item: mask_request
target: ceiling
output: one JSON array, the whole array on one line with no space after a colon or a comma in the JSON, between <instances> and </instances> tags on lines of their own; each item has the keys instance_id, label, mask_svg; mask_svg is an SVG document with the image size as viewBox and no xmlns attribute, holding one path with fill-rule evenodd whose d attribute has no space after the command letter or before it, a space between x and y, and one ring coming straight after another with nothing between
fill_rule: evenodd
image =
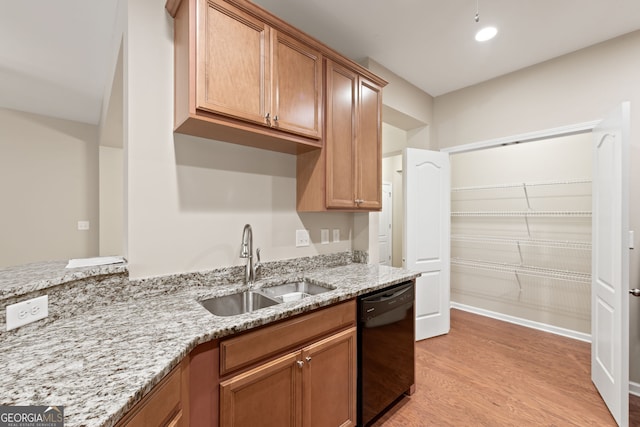
<instances>
[{"instance_id":1,"label":"ceiling","mask_svg":"<svg viewBox=\"0 0 640 427\"><path fill-rule=\"evenodd\" d=\"M109 67L113 67L112 42L116 18L117 0L84 0L28 1L3 1L0 17L0 107L8 108L94 124L98 123L102 106L102 100Z\"/></svg>"},{"instance_id":2,"label":"ceiling","mask_svg":"<svg viewBox=\"0 0 640 427\"><path fill-rule=\"evenodd\" d=\"M356 61L369 57L433 96L437 96L529 66L635 30L640 29L640 0L479 0L480 23L475 23L476 0L314 0L254 0L261 6ZM0 19L0 106L89 123L98 123L101 104L111 58L112 41L118 0L60 0L55 2L13 1L5 2ZM495 25L499 31L497 38L480 44L474 40L474 33L484 25ZM164 0L157 0L158 7L164 7Z\"/></svg>"}]
</instances>

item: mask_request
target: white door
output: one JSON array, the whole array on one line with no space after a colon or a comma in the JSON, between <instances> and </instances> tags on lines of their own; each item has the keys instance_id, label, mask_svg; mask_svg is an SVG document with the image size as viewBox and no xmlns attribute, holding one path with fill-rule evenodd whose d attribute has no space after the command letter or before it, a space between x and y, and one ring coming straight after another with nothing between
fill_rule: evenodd
<instances>
[{"instance_id":1,"label":"white door","mask_svg":"<svg viewBox=\"0 0 640 427\"><path fill-rule=\"evenodd\" d=\"M379 215L378 241L379 243L379 263L382 265L392 266L392 188L392 184L385 181L382 185L382 209Z\"/></svg>"},{"instance_id":2,"label":"white door","mask_svg":"<svg viewBox=\"0 0 640 427\"><path fill-rule=\"evenodd\" d=\"M449 154L445 153L408 148L403 152L404 231L403 246L403 266L410 270L422 272L421 276L416 281L416 341L447 333L450 327L450 174Z\"/></svg>"},{"instance_id":3,"label":"white door","mask_svg":"<svg viewBox=\"0 0 640 427\"><path fill-rule=\"evenodd\" d=\"M604 120L594 129L593 203L592 290L592 338L591 359L592 380L618 424L627 427L629 422L628 406L629 378L629 339L628 335L629 317L628 309L629 297L628 211L629 149L629 103L624 103L608 118Z\"/></svg>"}]
</instances>

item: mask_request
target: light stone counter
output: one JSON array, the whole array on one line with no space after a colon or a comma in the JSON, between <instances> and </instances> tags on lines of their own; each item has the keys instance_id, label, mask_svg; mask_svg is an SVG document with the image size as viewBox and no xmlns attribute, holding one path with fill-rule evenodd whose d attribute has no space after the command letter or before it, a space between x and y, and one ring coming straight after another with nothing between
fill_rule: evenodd
<instances>
[{"instance_id":1,"label":"light stone counter","mask_svg":"<svg viewBox=\"0 0 640 427\"><path fill-rule=\"evenodd\" d=\"M67 261L49 261L24 265L0 268L0 300L18 296L70 282L78 280L106 275L127 273L128 269L126 264L116 264L66 269Z\"/></svg>"},{"instance_id":2,"label":"light stone counter","mask_svg":"<svg viewBox=\"0 0 640 427\"><path fill-rule=\"evenodd\" d=\"M268 286L304 278L336 289L298 301L284 303L239 316L219 317L210 314L197 301L246 289L246 285L228 281L228 277L236 277L241 267L213 273L199 273L133 282L121 279L117 285L112 281L91 283L90 296L79 298L69 294L70 301L84 301L84 310L78 310L72 315L60 315L53 321L37 322L0 335L0 361L3 367L0 395L0 405L65 405L65 426L112 426L192 350L199 344L317 308L353 298L364 293L415 278L420 274L383 266L347 263L335 267L332 263L344 263L343 257L324 264L322 268L311 270L314 259L304 260L293 268L275 263L271 270L266 267L267 278L255 283L253 287Z\"/></svg>"}]
</instances>

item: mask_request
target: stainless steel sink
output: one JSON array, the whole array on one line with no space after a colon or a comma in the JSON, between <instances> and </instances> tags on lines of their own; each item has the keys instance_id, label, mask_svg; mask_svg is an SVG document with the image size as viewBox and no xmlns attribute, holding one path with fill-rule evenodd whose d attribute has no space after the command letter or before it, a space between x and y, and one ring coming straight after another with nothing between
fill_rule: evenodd
<instances>
[{"instance_id":1,"label":"stainless steel sink","mask_svg":"<svg viewBox=\"0 0 640 427\"><path fill-rule=\"evenodd\" d=\"M219 316L232 316L246 313L272 306L281 302L260 293L253 291L245 291L240 293L207 299L200 302L204 308L213 314Z\"/></svg>"},{"instance_id":2,"label":"stainless steel sink","mask_svg":"<svg viewBox=\"0 0 640 427\"><path fill-rule=\"evenodd\" d=\"M330 291L333 290L332 289L305 281L300 281L262 288L260 291L264 294L281 302L296 301L307 297L311 295L315 295Z\"/></svg>"},{"instance_id":3,"label":"stainless steel sink","mask_svg":"<svg viewBox=\"0 0 640 427\"><path fill-rule=\"evenodd\" d=\"M234 294L211 298L201 301L200 304L211 313L218 316L231 316L243 314L285 302L297 301L310 296L320 294L334 289L307 282L305 280L266 287L254 290L249 290Z\"/></svg>"}]
</instances>

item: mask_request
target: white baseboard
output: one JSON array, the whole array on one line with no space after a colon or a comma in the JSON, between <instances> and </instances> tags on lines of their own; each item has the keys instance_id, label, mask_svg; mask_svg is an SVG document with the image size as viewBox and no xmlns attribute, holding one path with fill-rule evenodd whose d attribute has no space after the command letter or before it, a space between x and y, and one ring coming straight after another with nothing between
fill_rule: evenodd
<instances>
[{"instance_id":1,"label":"white baseboard","mask_svg":"<svg viewBox=\"0 0 640 427\"><path fill-rule=\"evenodd\" d=\"M629 384L629 393L635 396L639 396L640 398L640 383L638 383L630 381Z\"/></svg>"},{"instance_id":2,"label":"white baseboard","mask_svg":"<svg viewBox=\"0 0 640 427\"><path fill-rule=\"evenodd\" d=\"M467 305L454 302L451 302L451 307L461 310L484 316L535 329L574 339L591 343L591 335L585 333L579 332L542 323L504 314ZM640 393L640 387L636 390Z\"/></svg>"}]
</instances>

